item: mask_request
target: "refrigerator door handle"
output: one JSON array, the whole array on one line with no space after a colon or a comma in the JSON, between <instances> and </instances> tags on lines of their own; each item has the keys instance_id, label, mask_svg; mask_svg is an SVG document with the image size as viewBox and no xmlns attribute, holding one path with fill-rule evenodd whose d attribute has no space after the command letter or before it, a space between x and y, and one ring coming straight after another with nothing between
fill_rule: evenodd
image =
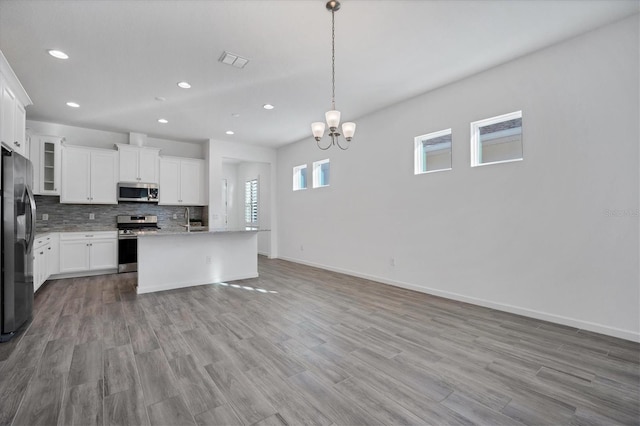
<instances>
[{"instance_id":1,"label":"refrigerator door handle","mask_svg":"<svg viewBox=\"0 0 640 426\"><path fill-rule=\"evenodd\" d=\"M26 193L29 200L30 212L30 222L28 231L29 237L27 240L27 245L26 249L27 253L30 253L33 247L35 236L36 209L35 197L30 187L26 184Z\"/></svg>"}]
</instances>

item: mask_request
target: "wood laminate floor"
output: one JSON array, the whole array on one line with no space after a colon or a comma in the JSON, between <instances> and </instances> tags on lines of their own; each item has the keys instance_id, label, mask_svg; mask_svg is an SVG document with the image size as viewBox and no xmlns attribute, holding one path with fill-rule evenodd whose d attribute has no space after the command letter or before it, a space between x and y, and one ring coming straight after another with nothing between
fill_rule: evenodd
<instances>
[{"instance_id":1,"label":"wood laminate floor","mask_svg":"<svg viewBox=\"0 0 640 426\"><path fill-rule=\"evenodd\" d=\"M126 274L50 281L36 294L34 319L13 341L0 345L0 424L5 425L288 425L465 424L506 425L639 424L640 346L635 343L401 289L283 261L259 259L260 278L223 285L211 285L137 296L134 290L135 274Z\"/></svg>"}]
</instances>

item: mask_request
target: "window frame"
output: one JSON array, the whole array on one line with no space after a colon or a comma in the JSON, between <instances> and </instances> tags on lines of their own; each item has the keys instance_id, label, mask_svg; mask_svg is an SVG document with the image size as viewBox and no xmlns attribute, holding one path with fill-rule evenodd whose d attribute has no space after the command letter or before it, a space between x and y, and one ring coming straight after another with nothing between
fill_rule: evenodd
<instances>
[{"instance_id":1,"label":"window frame","mask_svg":"<svg viewBox=\"0 0 640 426\"><path fill-rule=\"evenodd\" d=\"M322 188L329 187L331 178L329 176L329 183L323 185L319 184L322 170L322 164L329 164L329 171L330 169L330 158L325 159L313 162L313 167L312 171L313 175L313 181L312 186L314 189L318 188Z\"/></svg>"},{"instance_id":2,"label":"window frame","mask_svg":"<svg viewBox=\"0 0 640 426\"><path fill-rule=\"evenodd\" d=\"M520 141L522 150L522 154L520 158L496 161L483 163L479 162L482 149L480 145L480 128L494 124L519 118L522 120L523 117L522 110L509 113L476 121L470 123L470 141L471 167L475 167L514 162L523 161L524 157L524 140L522 128L523 126L521 123Z\"/></svg>"},{"instance_id":3,"label":"window frame","mask_svg":"<svg viewBox=\"0 0 640 426\"><path fill-rule=\"evenodd\" d=\"M297 191L304 190L308 189L308 168L307 164L301 164L303 165L294 166L293 169L293 178L292 176L293 183L292 187L293 191ZM307 173L305 173L305 187L299 186L300 182L301 170L305 170Z\"/></svg>"},{"instance_id":4,"label":"window frame","mask_svg":"<svg viewBox=\"0 0 640 426\"><path fill-rule=\"evenodd\" d=\"M452 170L453 162L453 145L452 128L441 130L414 137L414 175L418 175ZM441 169L431 170L423 170L425 164L423 156L423 143L425 140L434 139L446 135L451 135L450 167Z\"/></svg>"}]
</instances>

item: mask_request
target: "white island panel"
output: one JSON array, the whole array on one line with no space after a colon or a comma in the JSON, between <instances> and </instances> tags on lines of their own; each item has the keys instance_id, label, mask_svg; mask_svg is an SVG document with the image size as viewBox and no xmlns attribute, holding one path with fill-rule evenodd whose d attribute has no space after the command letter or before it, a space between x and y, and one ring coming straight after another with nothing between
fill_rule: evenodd
<instances>
[{"instance_id":1,"label":"white island panel","mask_svg":"<svg viewBox=\"0 0 640 426\"><path fill-rule=\"evenodd\" d=\"M257 260L257 231L244 231L240 232L220 232L174 233L139 236L138 241L138 282L137 293L139 294L213 283L258 277Z\"/></svg>"}]
</instances>

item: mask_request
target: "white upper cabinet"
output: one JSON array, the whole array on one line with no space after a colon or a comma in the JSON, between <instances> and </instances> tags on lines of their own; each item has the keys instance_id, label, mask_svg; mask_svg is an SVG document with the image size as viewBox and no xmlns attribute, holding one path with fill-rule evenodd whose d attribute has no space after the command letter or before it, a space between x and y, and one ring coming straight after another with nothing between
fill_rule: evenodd
<instances>
[{"instance_id":1,"label":"white upper cabinet","mask_svg":"<svg viewBox=\"0 0 640 426\"><path fill-rule=\"evenodd\" d=\"M159 204L164 205L171 205L180 204L180 159L167 157L162 157L160 163Z\"/></svg>"},{"instance_id":2,"label":"white upper cabinet","mask_svg":"<svg viewBox=\"0 0 640 426\"><path fill-rule=\"evenodd\" d=\"M127 182L158 183L158 171L159 155L160 149L143 147L137 147L129 145L117 144L119 155L119 182Z\"/></svg>"},{"instance_id":3,"label":"white upper cabinet","mask_svg":"<svg viewBox=\"0 0 640 426\"><path fill-rule=\"evenodd\" d=\"M94 150L91 154L91 171L90 175L91 187L91 204L117 204L117 182L116 178L117 162L117 152L106 150Z\"/></svg>"},{"instance_id":4,"label":"white upper cabinet","mask_svg":"<svg viewBox=\"0 0 640 426\"><path fill-rule=\"evenodd\" d=\"M204 205L204 190L205 186L204 165L204 161L200 160L181 160L180 177L180 189L181 193L180 202L187 205Z\"/></svg>"},{"instance_id":5,"label":"white upper cabinet","mask_svg":"<svg viewBox=\"0 0 640 426\"><path fill-rule=\"evenodd\" d=\"M47 136L32 134L30 138L30 159L33 164L34 174L34 193L40 195L60 195L61 165L61 146L62 138L53 136Z\"/></svg>"},{"instance_id":6,"label":"white upper cabinet","mask_svg":"<svg viewBox=\"0 0 640 426\"><path fill-rule=\"evenodd\" d=\"M25 108L17 98L15 102L14 119L14 147L17 143L16 151L20 152L24 156L28 157L29 155L28 148L26 142L25 134L26 128L26 112Z\"/></svg>"},{"instance_id":7,"label":"white upper cabinet","mask_svg":"<svg viewBox=\"0 0 640 426\"><path fill-rule=\"evenodd\" d=\"M25 106L33 104L11 68L1 51L0 53L0 141L6 146L19 153L24 156L30 155L26 146L25 135L25 127L26 117Z\"/></svg>"},{"instance_id":8,"label":"white upper cabinet","mask_svg":"<svg viewBox=\"0 0 640 426\"><path fill-rule=\"evenodd\" d=\"M91 151L88 149L75 148L66 146L63 150L62 161L62 174L61 203L70 203L89 204L91 196L90 178L91 172Z\"/></svg>"},{"instance_id":9,"label":"white upper cabinet","mask_svg":"<svg viewBox=\"0 0 640 426\"><path fill-rule=\"evenodd\" d=\"M15 149L18 146L15 146L14 133L15 129L14 127L15 103L16 99L8 84L4 78L0 75L0 85L1 93L0 112L1 110L0 122L2 125L0 128L0 136L5 145L9 145Z\"/></svg>"},{"instance_id":10,"label":"white upper cabinet","mask_svg":"<svg viewBox=\"0 0 640 426\"><path fill-rule=\"evenodd\" d=\"M159 204L164 205L205 205L205 190L206 186L205 177L205 164L204 160L162 156L160 162L160 185Z\"/></svg>"},{"instance_id":11,"label":"white upper cabinet","mask_svg":"<svg viewBox=\"0 0 640 426\"><path fill-rule=\"evenodd\" d=\"M117 204L116 186L117 182L118 156L116 151L79 147L65 146L62 152L62 186L60 202L76 204Z\"/></svg>"},{"instance_id":12,"label":"white upper cabinet","mask_svg":"<svg viewBox=\"0 0 640 426\"><path fill-rule=\"evenodd\" d=\"M159 154L160 150L146 148L144 149L140 149L139 154L139 166L138 168L140 181L144 183L158 183L159 181L158 175L159 161Z\"/></svg>"}]
</instances>

